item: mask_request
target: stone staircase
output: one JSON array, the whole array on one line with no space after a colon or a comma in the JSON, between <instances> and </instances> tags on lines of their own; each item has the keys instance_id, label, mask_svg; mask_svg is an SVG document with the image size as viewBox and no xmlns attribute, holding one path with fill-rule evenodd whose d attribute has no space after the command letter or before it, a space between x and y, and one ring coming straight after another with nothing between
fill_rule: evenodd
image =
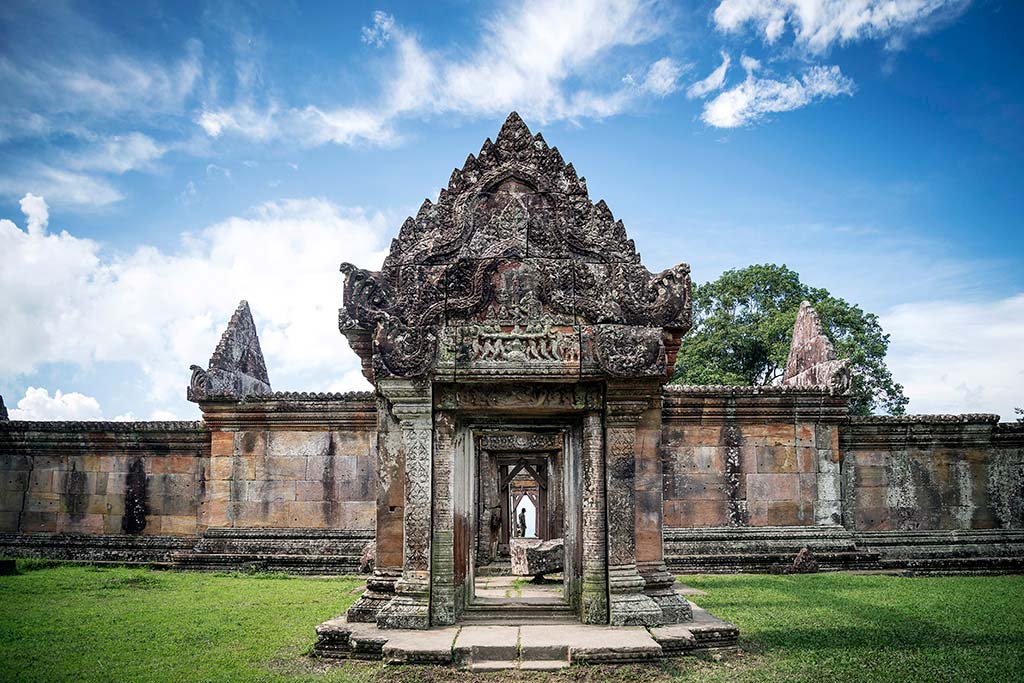
<instances>
[{"instance_id":1,"label":"stone staircase","mask_svg":"<svg viewBox=\"0 0 1024 683\"><path fill-rule=\"evenodd\" d=\"M853 533L838 525L822 525L795 527L722 527L677 529L666 529L664 533L665 560L669 570L675 573L770 573L783 571L791 566L795 557L803 547L809 548L823 571L879 569L880 551L859 547Z\"/></svg>"},{"instance_id":2,"label":"stone staircase","mask_svg":"<svg viewBox=\"0 0 1024 683\"><path fill-rule=\"evenodd\" d=\"M173 553L171 559L174 567L180 569L216 571L279 571L294 574L318 575L358 573L360 560L364 546L374 538L374 530L240 528L210 527L190 550Z\"/></svg>"},{"instance_id":3,"label":"stone staircase","mask_svg":"<svg viewBox=\"0 0 1024 683\"><path fill-rule=\"evenodd\" d=\"M465 608L460 620L468 624L492 625L515 624L571 624L578 623L579 619L570 606L559 600L540 600L509 602L482 600L478 598L473 603Z\"/></svg>"},{"instance_id":4,"label":"stone staircase","mask_svg":"<svg viewBox=\"0 0 1024 683\"><path fill-rule=\"evenodd\" d=\"M654 661L669 656L692 655L707 651L728 652L736 649L739 633L735 626L716 618L697 606L693 606L694 619L680 624L650 628L538 623L481 624L463 621L454 626L417 631L377 629L374 624L350 623L339 617L318 625L314 651L317 656L328 658L378 659L388 664L426 664L449 665L475 672L507 670L554 670L577 664L615 663Z\"/></svg>"},{"instance_id":5,"label":"stone staircase","mask_svg":"<svg viewBox=\"0 0 1024 683\"><path fill-rule=\"evenodd\" d=\"M881 569L897 570L915 574L960 574L964 575L1024 573L1024 530L916 530L914 531L856 532L855 537L858 547L880 553L879 564Z\"/></svg>"}]
</instances>

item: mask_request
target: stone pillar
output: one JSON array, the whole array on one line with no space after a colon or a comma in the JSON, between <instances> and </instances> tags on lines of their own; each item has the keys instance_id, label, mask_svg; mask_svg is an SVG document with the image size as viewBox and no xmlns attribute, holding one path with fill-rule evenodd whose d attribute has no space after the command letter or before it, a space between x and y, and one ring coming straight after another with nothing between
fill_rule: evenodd
<instances>
[{"instance_id":1,"label":"stone pillar","mask_svg":"<svg viewBox=\"0 0 1024 683\"><path fill-rule=\"evenodd\" d=\"M582 556L581 621L588 624L607 624L609 620L606 529L605 516L605 475L601 418L599 412L587 412L583 420L582 455L583 488L582 493Z\"/></svg>"},{"instance_id":2,"label":"stone pillar","mask_svg":"<svg viewBox=\"0 0 1024 683\"><path fill-rule=\"evenodd\" d=\"M377 435L377 498L374 571L367 581L367 588L357 601L347 610L346 619L351 622L376 623L379 612L394 598L396 583L402 574L404 497L404 465L401 428L384 399L378 396L377 405L378 424Z\"/></svg>"},{"instance_id":3,"label":"stone pillar","mask_svg":"<svg viewBox=\"0 0 1024 683\"><path fill-rule=\"evenodd\" d=\"M430 388L408 380L379 380L378 385L401 429L405 477L403 528L403 561L401 578L395 584L395 597L378 613L377 622L378 628L424 629L430 626L429 611L430 577L432 434Z\"/></svg>"},{"instance_id":4,"label":"stone pillar","mask_svg":"<svg viewBox=\"0 0 1024 683\"><path fill-rule=\"evenodd\" d=\"M438 411L434 414L433 451L433 512L430 573L431 581L430 600L432 626L446 626L454 624L456 619L454 563L455 563L454 512L453 504L455 483L453 477L455 462L455 418L450 412Z\"/></svg>"},{"instance_id":5,"label":"stone pillar","mask_svg":"<svg viewBox=\"0 0 1024 683\"><path fill-rule=\"evenodd\" d=\"M608 383L605 410L605 431L609 612L609 622L613 625L651 625L663 623L662 610L652 598L644 593L646 583L637 568L635 481L638 441L637 436L641 417L649 404L647 396L633 383L619 385Z\"/></svg>"},{"instance_id":6,"label":"stone pillar","mask_svg":"<svg viewBox=\"0 0 1024 683\"><path fill-rule=\"evenodd\" d=\"M645 582L644 591L662 610L662 623L676 623L693 619L690 603L675 590L675 577L669 573L664 561L663 528L663 500L664 496L663 467L660 449L661 435L661 399L660 386L654 387L648 409L643 412L637 430L635 494L636 506L636 552L637 568Z\"/></svg>"}]
</instances>

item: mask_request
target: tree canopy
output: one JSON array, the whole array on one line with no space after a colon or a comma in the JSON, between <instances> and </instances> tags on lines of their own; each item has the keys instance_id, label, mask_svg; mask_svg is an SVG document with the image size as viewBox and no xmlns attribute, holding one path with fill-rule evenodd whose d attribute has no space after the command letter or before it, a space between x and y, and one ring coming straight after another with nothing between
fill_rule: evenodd
<instances>
[{"instance_id":1,"label":"tree canopy","mask_svg":"<svg viewBox=\"0 0 1024 683\"><path fill-rule=\"evenodd\" d=\"M849 359L853 378L850 413L863 415L879 411L902 415L909 400L904 394L902 386L894 381L885 361L889 338L882 330L877 316L832 295L825 289L811 287L801 282L797 273L782 265L764 264L728 271L715 281L695 286L693 292L693 327L684 340L677 358L673 382L689 384L766 385L780 383L788 356L793 328L801 302L806 299L815 307L826 333L840 357Z\"/></svg>"}]
</instances>

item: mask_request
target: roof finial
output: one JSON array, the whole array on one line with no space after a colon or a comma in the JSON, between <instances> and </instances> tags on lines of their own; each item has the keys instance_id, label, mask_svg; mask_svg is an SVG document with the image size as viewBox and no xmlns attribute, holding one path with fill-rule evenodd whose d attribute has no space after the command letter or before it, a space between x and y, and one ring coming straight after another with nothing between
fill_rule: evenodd
<instances>
[{"instance_id":1,"label":"roof finial","mask_svg":"<svg viewBox=\"0 0 1024 683\"><path fill-rule=\"evenodd\" d=\"M188 400L197 402L210 397L240 398L270 394L271 390L267 370L258 338L256 327L247 301L242 300L230 320L210 360L206 370L196 365L191 366L193 373L187 395Z\"/></svg>"}]
</instances>

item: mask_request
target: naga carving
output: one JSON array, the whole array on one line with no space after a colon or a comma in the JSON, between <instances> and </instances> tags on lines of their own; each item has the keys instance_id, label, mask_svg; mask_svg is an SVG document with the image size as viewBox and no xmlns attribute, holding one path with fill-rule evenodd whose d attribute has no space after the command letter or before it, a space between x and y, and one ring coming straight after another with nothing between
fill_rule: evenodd
<instances>
[{"instance_id":1,"label":"naga carving","mask_svg":"<svg viewBox=\"0 0 1024 683\"><path fill-rule=\"evenodd\" d=\"M368 377L430 378L438 369L440 355L446 372L474 374L512 374L521 367L524 375L580 376L586 330L593 330L595 368L615 376L652 376L666 371L664 330L676 341L691 326L689 268L684 263L653 276L642 264L631 239L603 201L591 202L584 180L540 134L532 135L517 113L510 114L494 142L488 139L477 156L470 155L461 169L456 169L436 202L425 201L416 215L405 220L379 273L344 264L344 302L338 325L362 359ZM634 346L616 351L616 342Z\"/></svg>"}]
</instances>

